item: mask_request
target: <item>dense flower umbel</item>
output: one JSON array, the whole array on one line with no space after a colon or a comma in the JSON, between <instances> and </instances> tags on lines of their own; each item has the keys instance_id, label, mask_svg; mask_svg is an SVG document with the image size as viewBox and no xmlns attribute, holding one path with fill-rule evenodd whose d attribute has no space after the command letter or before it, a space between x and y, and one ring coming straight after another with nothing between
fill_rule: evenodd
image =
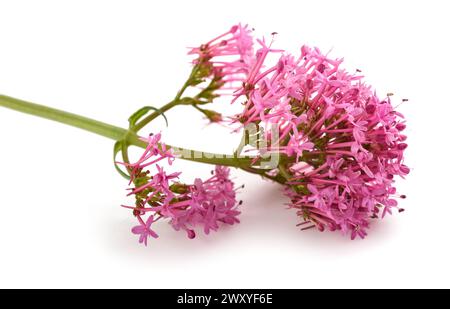
<instances>
[{"instance_id":1,"label":"dense flower umbel","mask_svg":"<svg viewBox=\"0 0 450 309\"><path fill-rule=\"evenodd\" d=\"M395 194L394 175L404 176L409 173L409 168L403 164L403 153L406 147L406 137L402 132L405 128L404 117L393 109L389 97L380 100L369 86L362 82L362 76L351 74L340 68L343 59L333 60L322 54L317 48L311 49L303 45L299 58L283 53L277 64L263 69L266 57L272 50L259 40L261 47L257 52L257 59L241 89L237 92L235 100L244 98L244 111L234 119L244 125L257 124L268 132L271 127L277 127L280 133L279 146L268 147L265 151L277 151L283 155L280 165L272 174L280 172L287 180L285 191L291 201L290 206L298 210L305 223L312 223L305 228L316 227L320 230L341 230L345 233L349 232L353 240L356 236L365 237L370 218L382 217L397 207L396 197L405 198Z\"/></svg>"},{"instance_id":2,"label":"dense flower umbel","mask_svg":"<svg viewBox=\"0 0 450 309\"><path fill-rule=\"evenodd\" d=\"M135 195L135 206L122 206L133 210L133 214L137 217L139 224L132 229L132 233L140 235L139 242L147 244L147 237L159 237L151 228L152 223L162 219L167 219L174 229L186 231L189 238L195 238L194 228L200 226L206 234L219 228L220 223L232 224L239 223L237 216L241 213L237 210L236 191L233 183L229 177L229 167L216 166L210 178L204 181L198 178L191 184L183 184L178 181L179 172L168 174L156 163L165 159L171 164L174 158L171 150L166 148L165 144L160 142L161 134L150 135L147 141L148 145L144 153L137 162L128 165L131 172L131 183L135 184L130 190L129 195ZM152 172L148 169L155 167L156 171ZM149 217L144 221L145 216Z\"/></svg>"}]
</instances>

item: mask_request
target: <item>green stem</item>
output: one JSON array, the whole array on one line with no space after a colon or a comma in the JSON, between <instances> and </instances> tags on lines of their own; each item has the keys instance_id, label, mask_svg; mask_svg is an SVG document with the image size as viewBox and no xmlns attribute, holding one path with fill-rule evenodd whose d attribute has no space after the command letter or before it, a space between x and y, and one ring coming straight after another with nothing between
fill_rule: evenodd
<instances>
[{"instance_id":1,"label":"green stem","mask_svg":"<svg viewBox=\"0 0 450 309\"><path fill-rule=\"evenodd\" d=\"M280 184L285 184L287 180L283 176L279 174L275 176L271 176L266 174L268 173L264 170L260 170L250 167L241 167L241 169L247 172L259 175L262 177L267 178L271 180Z\"/></svg>"},{"instance_id":2,"label":"green stem","mask_svg":"<svg viewBox=\"0 0 450 309\"><path fill-rule=\"evenodd\" d=\"M2 95L0 95L0 106L25 113L55 121L75 127L106 137L116 141L125 140L130 145L146 148L147 144L136 134L125 129L82 116L53 108ZM221 165L241 168L249 165L253 158L245 157L239 157L236 155L230 155L226 156L222 154L218 154L185 149L177 148L182 155L181 158L187 160L204 163ZM177 104L176 101L167 104L165 108L161 108L161 111L167 110ZM166 145L170 148L176 148L169 145Z\"/></svg>"},{"instance_id":3,"label":"green stem","mask_svg":"<svg viewBox=\"0 0 450 309\"><path fill-rule=\"evenodd\" d=\"M284 166L282 165L284 164L279 164L278 169L279 167L280 174L281 174L283 178L287 180L291 178L291 176Z\"/></svg>"},{"instance_id":4,"label":"green stem","mask_svg":"<svg viewBox=\"0 0 450 309\"><path fill-rule=\"evenodd\" d=\"M195 106L196 99L186 98L182 99L182 96L191 83L192 79L195 75L199 69L199 65L196 65L191 72L189 77L172 101L166 104L148 116L142 119L133 129L137 132L143 128L157 117L162 114L163 114L172 108L178 105L191 105Z\"/></svg>"},{"instance_id":5,"label":"green stem","mask_svg":"<svg viewBox=\"0 0 450 309\"><path fill-rule=\"evenodd\" d=\"M59 122L86 130L111 139L116 140L122 139L127 132L125 129L108 124L75 114L63 111L49 107L33 103L10 97L4 95L0 95L0 106L4 107L25 113Z\"/></svg>"}]
</instances>

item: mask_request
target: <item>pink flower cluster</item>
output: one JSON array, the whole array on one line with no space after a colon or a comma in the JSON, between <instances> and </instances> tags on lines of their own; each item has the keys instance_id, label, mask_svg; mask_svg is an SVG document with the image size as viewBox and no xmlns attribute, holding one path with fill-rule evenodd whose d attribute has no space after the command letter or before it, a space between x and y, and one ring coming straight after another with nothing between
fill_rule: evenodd
<instances>
[{"instance_id":1,"label":"pink flower cluster","mask_svg":"<svg viewBox=\"0 0 450 309\"><path fill-rule=\"evenodd\" d=\"M127 165L131 173L130 184L135 184L130 190L129 195L134 195L136 201L134 206L122 206L133 210L133 214L137 217L139 224L132 228L132 232L140 236L139 242L147 245L148 237L159 237L150 227L153 223L161 219L168 219L171 226L176 230L185 230L189 238L195 238L194 227L201 226L206 234L219 228L219 223L232 224L239 223L237 216L241 213L237 210L236 191L233 183L229 177L229 168L217 165L210 178L204 181L198 178L194 180L194 184L183 184L178 181L179 172L169 174L165 172L163 168L156 163L166 159L170 166L175 158L171 149L167 148L160 140L162 134L150 135L146 141L148 144L146 149L137 162ZM149 169L155 167L156 171L152 173ZM149 217L144 221L145 216Z\"/></svg>"},{"instance_id":2,"label":"pink flower cluster","mask_svg":"<svg viewBox=\"0 0 450 309\"><path fill-rule=\"evenodd\" d=\"M279 152L282 156L282 166L286 180L285 192L291 200L290 206L298 210L298 215L304 219L304 223L312 223L307 228L316 227L320 230L340 230L344 233L350 233L352 240L357 236L365 237L370 218L382 217L394 208L398 208L396 198L404 198L403 194L397 196L393 178L398 175L402 177L409 173L409 168L403 164L403 153L407 146L406 137L402 132L405 128L403 116L392 107L390 97L381 100L372 89L362 81L362 76L349 73L341 68L342 59L330 59L316 48L302 47L298 57L283 52L274 66L265 66L267 54L275 52L262 41L258 41L262 47L256 52L256 58L241 89L237 91L234 101L243 98L244 110L234 120L245 125L256 124L267 129L275 126L280 132L278 145L263 150ZM277 169L270 172L273 176L281 172Z\"/></svg>"},{"instance_id":3,"label":"pink flower cluster","mask_svg":"<svg viewBox=\"0 0 450 309\"><path fill-rule=\"evenodd\" d=\"M403 163L407 136L403 133L406 127L404 117L392 107L390 95L381 99L369 85L365 84L359 70L354 73L350 73L341 68L342 59L331 59L317 48L301 47L298 57L273 48L264 39L256 41L260 46L255 52L251 32L247 26L236 25L225 33L196 48L191 49L189 53L195 55L193 74L188 81L190 86L196 86L208 79L211 83L195 98L204 100L198 104L208 104L223 90L232 92L234 97L231 102L241 101L244 107L242 112L232 118L233 123L238 123L243 128L250 124L264 130L268 142L264 148L256 149L260 156L275 153L280 155L278 167L265 171L266 176L283 184L285 194L290 198L289 207L295 209L303 222L299 223L305 229L316 228L321 231L340 231L352 238L365 237L371 219L381 218L396 209L401 213L397 200L406 197L396 193L395 176L405 177L410 169ZM161 134L149 136L147 149L136 163L128 165L134 186L129 193L136 197L136 206L123 206L132 209L140 224L131 230L140 236L140 242L147 244L147 237L158 237L150 227L156 220L167 219L174 229L186 231L189 238L195 237L194 227L201 226L206 234L211 230L217 230L220 223L233 224L239 222L235 187L229 176L229 168L217 166L211 177L205 181L196 178L193 184L183 184L178 181L179 173L168 174L156 163L166 159L170 165L174 159L173 152L160 142ZM248 169L253 171L259 160L258 154ZM215 112L200 109L212 120ZM271 54L278 55L274 64L269 65ZM275 144L273 132L279 132ZM152 173L147 170L152 166L157 170Z\"/></svg>"},{"instance_id":4,"label":"pink flower cluster","mask_svg":"<svg viewBox=\"0 0 450 309\"><path fill-rule=\"evenodd\" d=\"M253 43L253 39L251 35L251 31L248 26L238 25L234 26L228 31L220 35L199 47L193 48L189 51L189 54L198 56L193 62L194 65L199 65L199 77L204 78L208 77L218 82L218 88L214 90L222 90L225 94L227 90L236 90L236 85L240 86L245 81L248 74L248 69L254 60Z\"/></svg>"}]
</instances>

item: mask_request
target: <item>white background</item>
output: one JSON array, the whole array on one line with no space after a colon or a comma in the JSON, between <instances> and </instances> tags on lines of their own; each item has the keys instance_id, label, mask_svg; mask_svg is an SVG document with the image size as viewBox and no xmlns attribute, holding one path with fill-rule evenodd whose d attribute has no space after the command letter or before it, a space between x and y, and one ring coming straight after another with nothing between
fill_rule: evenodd
<instances>
[{"instance_id":1,"label":"white background","mask_svg":"<svg viewBox=\"0 0 450 309\"><path fill-rule=\"evenodd\" d=\"M405 155L412 171L407 180L399 183L399 190L409 197L400 203L407 211L373 224L367 239L351 241L337 233L301 232L295 225L298 221L294 211L285 209L286 199L275 185L233 170L234 181L247 184L239 197L244 200L240 224L211 235L190 240L163 223L155 226L161 237L150 242L148 247L141 246L129 230L136 222L129 212L118 206L125 201L126 182L113 169L111 155L112 141L70 127L0 108L0 288L44 287L100 288L117 287L209 288L396 287L450 287L449 222L450 218L448 153L450 44L448 37L449 22L447 1L192 1L185 1L0 1L0 93L90 116L125 127L127 116L143 105L161 105L172 98L190 70L185 47L199 45L238 22L249 23L261 35L279 32L275 46L297 53L302 43L316 46L336 57L345 57L348 70L361 69L380 94L395 92L395 100L410 99L400 109L408 119L409 146ZM169 113L169 131L161 120L154 123L153 130L163 129L168 143L211 151L230 151L238 139L219 126L207 126L201 115L186 108ZM209 166L179 162L186 179L208 175ZM227 101L217 103L223 111L230 109Z\"/></svg>"}]
</instances>

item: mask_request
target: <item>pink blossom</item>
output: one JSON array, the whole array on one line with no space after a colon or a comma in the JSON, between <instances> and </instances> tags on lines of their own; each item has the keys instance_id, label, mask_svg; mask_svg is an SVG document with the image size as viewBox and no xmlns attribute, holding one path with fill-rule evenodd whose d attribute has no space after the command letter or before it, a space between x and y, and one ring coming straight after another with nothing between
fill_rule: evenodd
<instances>
[{"instance_id":1,"label":"pink blossom","mask_svg":"<svg viewBox=\"0 0 450 309\"><path fill-rule=\"evenodd\" d=\"M161 135L149 136L146 150L137 162L129 165L133 167L131 177L135 186L131 188L129 195L134 195L136 200L135 206L122 206L128 209L132 209L140 224L132 229L132 233L140 235L139 242L146 245L148 236L157 237L156 233L150 229L152 223L161 219L166 219L175 230L184 230L189 238L195 238L195 229L200 226L206 235L211 231L217 231L222 223L231 225L239 222L237 216L241 213L236 208L241 204L236 202L236 189L229 177L229 167L216 166L211 177L203 181L198 177L193 184L185 184L178 181L180 172L166 173L164 169L156 163L167 158L171 164L173 160L173 153L160 141ZM141 217L149 215L145 224ZM149 171L154 166L157 171Z\"/></svg>"},{"instance_id":2,"label":"pink blossom","mask_svg":"<svg viewBox=\"0 0 450 309\"><path fill-rule=\"evenodd\" d=\"M266 128L276 127L280 133L279 145L263 151L277 151L284 155L285 167L290 173L286 183L285 193L291 198L290 207L298 209L298 213L309 225L306 229L314 226L321 230L340 230L344 233L350 233L351 238L366 236L370 220L382 210L382 216L398 207L395 198L394 176L405 176L410 171L403 163L403 152L407 147L406 136L400 133L406 128L403 116L392 108L390 96L381 101L371 87L365 84L359 74L350 74L341 68L342 59L330 59L316 48L302 47L299 58L283 52L277 62L271 66L266 64L267 54L275 52L260 40L261 48L242 88L236 92L234 101L243 98L244 110L234 118L244 125L255 123Z\"/></svg>"},{"instance_id":3,"label":"pink blossom","mask_svg":"<svg viewBox=\"0 0 450 309\"><path fill-rule=\"evenodd\" d=\"M151 228L151 226L154 221L154 217L153 216L149 216L146 221L145 223L140 216L137 216L138 219L140 223L141 224L132 228L132 233L135 234L140 235L139 239L139 243L144 243L145 246L147 246L147 241L148 237L158 238L158 236Z\"/></svg>"},{"instance_id":4,"label":"pink blossom","mask_svg":"<svg viewBox=\"0 0 450 309\"><path fill-rule=\"evenodd\" d=\"M189 53L197 56L193 63L200 66L204 71L210 71L209 78L220 80L221 84L220 90L233 90L244 81L249 73L250 66L255 60L253 50L253 39L251 35L251 30L245 25L238 24L230 28L230 30L212 39L208 42L190 50Z\"/></svg>"},{"instance_id":5,"label":"pink blossom","mask_svg":"<svg viewBox=\"0 0 450 309\"><path fill-rule=\"evenodd\" d=\"M197 178L191 188L191 199L188 208L178 210L176 215L172 218L171 223L176 230L182 229L187 231L191 230L196 226L203 226L204 233L209 234L210 230L216 231L219 227L220 222L232 225L239 222L237 216L241 213L237 210L236 193L233 182L229 181L229 168L220 166L216 166L213 176L205 181Z\"/></svg>"},{"instance_id":6,"label":"pink blossom","mask_svg":"<svg viewBox=\"0 0 450 309\"><path fill-rule=\"evenodd\" d=\"M406 196L397 194L395 186L396 176L404 177L411 171L404 163L404 153L407 148L405 131L406 125L403 115L394 109L390 96L381 99L372 88L365 83L359 72L351 73L342 68L343 59L333 59L316 48L301 46L298 57L272 47L273 41L257 40L258 49L254 52L251 31L245 26L235 25L230 30L189 52L197 56L193 63L200 71L197 82L211 80L214 90L232 90L233 96L231 103L238 101L244 106L242 112L233 117L233 122L244 126L254 124L268 132L275 128L279 133L277 143L269 144L263 149L254 149L257 154L252 164L258 162L259 157L267 153L278 152L281 157L280 164L267 171L266 175L284 184L284 191L290 200L289 204L303 221L299 224L305 229L316 228L320 231L341 231L352 239L366 237L371 221L392 213L395 209L401 212L397 200ZM138 161L131 165L133 186L129 192L136 197L136 206L124 206L132 209L135 216L153 215L157 220L166 218L174 229L185 231L189 238L194 238L199 227L207 234L218 229L221 225L239 223L235 184L229 179L229 168L217 166L210 177L205 180L197 179L191 184L181 183L178 178L181 173L166 173L158 163L166 159L170 165L175 157L161 142L161 135L156 135L148 138L148 147ZM270 63L270 55L277 56L276 62ZM155 166L157 171L148 171Z\"/></svg>"}]
</instances>

